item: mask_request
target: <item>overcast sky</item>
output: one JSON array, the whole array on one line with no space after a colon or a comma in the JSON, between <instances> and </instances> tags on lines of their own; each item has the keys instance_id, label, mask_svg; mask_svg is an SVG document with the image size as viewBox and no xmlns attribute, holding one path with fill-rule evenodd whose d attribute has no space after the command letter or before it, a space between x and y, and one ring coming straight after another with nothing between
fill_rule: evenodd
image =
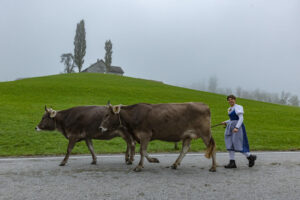
<instances>
[{"instance_id":1,"label":"overcast sky","mask_svg":"<svg viewBox=\"0 0 300 200\"><path fill-rule=\"evenodd\" d=\"M81 19L85 20L87 47L83 69L105 56L104 44L109 38L113 44L113 65L122 67L126 76L158 80L169 84L189 86L193 83L207 81L210 76L216 76L220 87L228 87L235 89L239 86L246 89L253 90L257 88L266 91L273 92L288 91L294 94L300 95L300 0L294 0L124 0L23 0L0 0L0 81L8 81L23 77L30 77L57 74L64 71L64 67L60 60L60 54L74 51L73 39L75 35L76 25Z\"/></svg>"}]
</instances>

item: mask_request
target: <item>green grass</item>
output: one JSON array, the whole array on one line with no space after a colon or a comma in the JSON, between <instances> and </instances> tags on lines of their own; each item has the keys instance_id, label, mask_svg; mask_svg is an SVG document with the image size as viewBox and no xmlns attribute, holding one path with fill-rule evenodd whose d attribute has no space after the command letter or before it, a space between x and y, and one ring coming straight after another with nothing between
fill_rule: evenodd
<instances>
[{"instance_id":1,"label":"green grass","mask_svg":"<svg viewBox=\"0 0 300 200\"><path fill-rule=\"evenodd\" d=\"M9 82L0 82L0 156L43 155L51 155L64 154L66 150L67 141L59 132L35 132L34 128L40 120L44 111L44 105L52 106L56 110L61 110L80 105L105 105L109 99L112 104L121 104L128 105L141 102L150 103L192 102L204 102L210 106L212 114L212 124L218 123L227 119L228 117L226 113L228 106L225 96L221 95L187 89L163 84L158 82L113 75L95 74L65 74L42 77L32 78ZM295 107L278 105L242 99L238 99L237 103L244 106L245 113L244 117L251 150L300 150L300 107ZM108 141L94 141L95 149L96 153L111 153L124 152L125 148L125 142L119 138ZM173 151L173 143L157 141L152 141L149 146L149 152L168 152ZM224 130L221 126L213 129L213 134L219 151L225 151L223 135ZM191 151L204 151L204 146L202 140L197 140L192 142ZM72 153L89 153L85 144L82 142L77 144Z\"/></svg>"}]
</instances>

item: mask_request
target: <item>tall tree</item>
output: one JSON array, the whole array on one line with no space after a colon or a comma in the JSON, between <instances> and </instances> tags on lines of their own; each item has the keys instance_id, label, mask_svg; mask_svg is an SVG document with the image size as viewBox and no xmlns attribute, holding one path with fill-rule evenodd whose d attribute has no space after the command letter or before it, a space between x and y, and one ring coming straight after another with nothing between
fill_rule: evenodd
<instances>
[{"instance_id":1,"label":"tall tree","mask_svg":"<svg viewBox=\"0 0 300 200\"><path fill-rule=\"evenodd\" d=\"M61 63L64 63L65 67L64 72L67 73L73 73L74 71L74 58L72 54L70 53L65 53L67 54L62 54L61 57Z\"/></svg>"},{"instance_id":2,"label":"tall tree","mask_svg":"<svg viewBox=\"0 0 300 200\"><path fill-rule=\"evenodd\" d=\"M85 37L86 37L85 27L84 20L81 20L80 23L77 24L76 33L74 40L74 61L77 67L78 67L78 71L81 72L82 66L84 62L84 59L83 59L86 53L86 41Z\"/></svg>"},{"instance_id":3,"label":"tall tree","mask_svg":"<svg viewBox=\"0 0 300 200\"><path fill-rule=\"evenodd\" d=\"M113 54L112 47L112 42L109 40L108 39L105 43L105 48L104 48L106 52L105 54L105 58L106 72L108 72L111 66L112 60L112 52Z\"/></svg>"}]
</instances>

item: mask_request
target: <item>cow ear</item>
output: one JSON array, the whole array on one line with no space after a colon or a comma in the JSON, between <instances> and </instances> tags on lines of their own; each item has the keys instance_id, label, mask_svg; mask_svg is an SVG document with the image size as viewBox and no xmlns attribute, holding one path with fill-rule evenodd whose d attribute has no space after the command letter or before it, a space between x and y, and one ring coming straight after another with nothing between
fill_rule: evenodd
<instances>
[{"instance_id":1,"label":"cow ear","mask_svg":"<svg viewBox=\"0 0 300 200\"><path fill-rule=\"evenodd\" d=\"M112 105L110 103L110 99L109 101L108 99L107 106Z\"/></svg>"},{"instance_id":2,"label":"cow ear","mask_svg":"<svg viewBox=\"0 0 300 200\"><path fill-rule=\"evenodd\" d=\"M121 106L123 105L116 105L118 106L113 106L113 110L114 114L119 114L121 110Z\"/></svg>"},{"instance_id":3,"label":"cow ear","mask_svg":"<svg viewBox=\"0 0 300 200\"><path fill-rule=\"evenodd\" d=\"M47 112L48 111L46 105L45 106L45 111Z\"/></svg>"},{"instance_id":4,"label":"cow ear","mask_svg":"<svg viewBox=\"0 0 300 200\"><path fill-rule=\"evenodd\" d=\"M57 111L51 109L49 112L50 114L50 118L54 118L56 116L57 112Z\"/></svg>"}]
</instances>

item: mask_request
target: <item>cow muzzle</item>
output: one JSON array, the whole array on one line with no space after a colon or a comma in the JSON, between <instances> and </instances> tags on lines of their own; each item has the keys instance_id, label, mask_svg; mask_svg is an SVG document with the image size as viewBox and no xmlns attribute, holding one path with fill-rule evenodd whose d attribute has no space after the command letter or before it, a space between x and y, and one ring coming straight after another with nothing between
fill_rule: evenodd
<instances>
[{"instance_id":1,"label":"cow muzzle","mask_svg":"<svg viewBox=\"0 0 300 200\"><path fill-rule=\"evenodd\" d=\"M36 131L41 131L41 130L37 125L35 128Z\"/></svg>"},{"instance_id":2,"label":"cow muzzle","mask_svg":"<svg viewBox=\"0 0 300 200\"><path fill-rule=\"evenodd\" d=\"M99 128L101 131L102 132L106 132L108 129L104 127L100 126Z\"/></svg>"}]
</instances>

